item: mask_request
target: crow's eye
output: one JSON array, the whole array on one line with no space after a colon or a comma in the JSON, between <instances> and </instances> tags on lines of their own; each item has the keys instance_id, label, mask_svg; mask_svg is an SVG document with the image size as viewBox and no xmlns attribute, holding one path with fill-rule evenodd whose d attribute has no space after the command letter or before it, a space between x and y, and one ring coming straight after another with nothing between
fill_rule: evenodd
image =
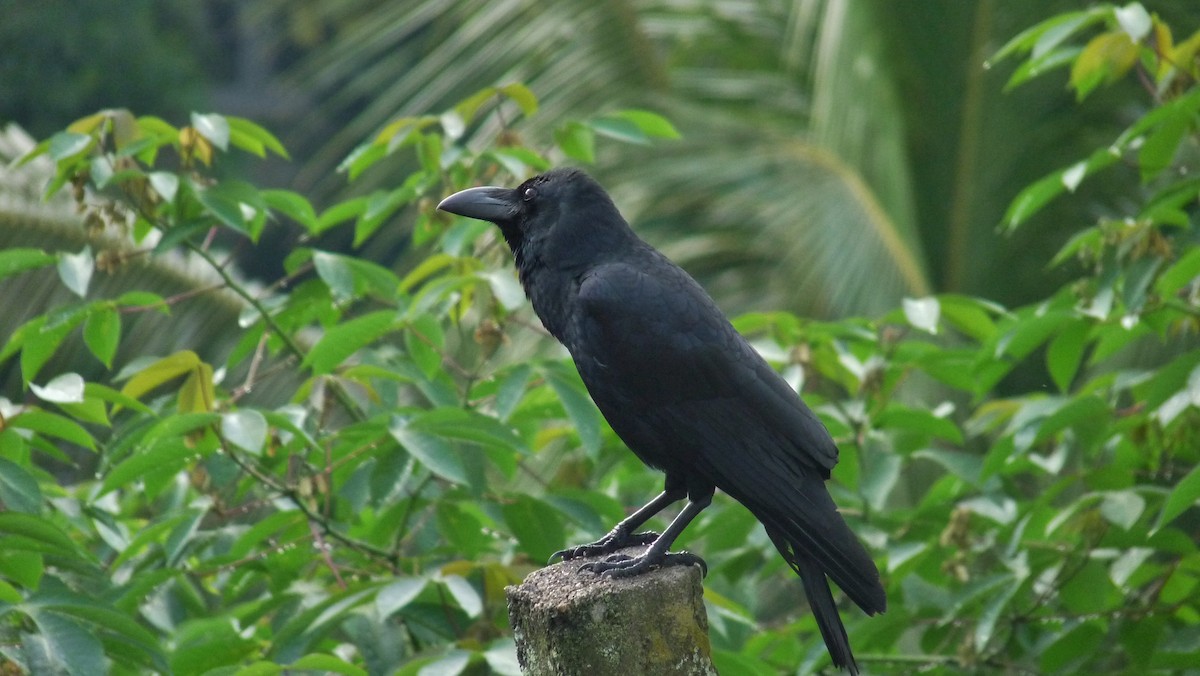
<instances>
[{"instance_id":1,"label":"crow's eye","mask_svg":"<svg viewBox=\"0 0 1200 676\"><path fill-rule=\"evenodd\" d=\"M528 187L523 190L522 197L523 201L528 202L532 201L537 195L537 190L531 187Z\"/></svg>"}]
</instances>

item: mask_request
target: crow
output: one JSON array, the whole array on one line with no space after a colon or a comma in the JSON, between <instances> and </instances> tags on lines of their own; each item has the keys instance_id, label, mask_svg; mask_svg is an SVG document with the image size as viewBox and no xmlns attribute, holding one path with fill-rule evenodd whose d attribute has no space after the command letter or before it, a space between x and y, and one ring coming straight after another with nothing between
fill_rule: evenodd
<instances>
[{"instance_id":1,"label":"crow","mask_svg":"<svg viewBox=\"0 0 1200 676\"><path fill-rule=\"evenodd\" d=\"M824 484L838 459L838 449L825 427L799 396L736 331L712 299L691 276L636 235L602 187L579 169L559 168L527 180L515 188L475 187L450 195L437 206L445 212L495 223L512 252L521 284L545 328L567 348L593 401L621 440L648 466L665 472L664 491L598 541L557 552L563 559L610 554L605 559L582 566L593 572L622 577L669 565L705 565L698 555L668 552L670 545L721 489L751 511L785 560L799 576L834 665L859 673L826 577L831 578L868 616L886 610L886 600L876 565L838 511ZM661 535L634 531L667 506L686 497L687 504ZM639 557L613 553L630 545L649 545Z\"/></svg>"}]
</instances>

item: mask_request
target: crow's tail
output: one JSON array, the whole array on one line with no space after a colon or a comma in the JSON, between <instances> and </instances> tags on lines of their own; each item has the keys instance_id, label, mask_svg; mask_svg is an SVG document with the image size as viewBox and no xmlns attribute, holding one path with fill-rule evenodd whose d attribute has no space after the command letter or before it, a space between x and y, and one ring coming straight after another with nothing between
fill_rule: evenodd
<instances>
[{"instance_id":1,"label":"crow's tail","mask_svg":"<svg viewBox=\"0 0 1200 676\"><path fill-rule=\"evenodd\" d=\"M851 674L857 676L858 669L850 647L848 637L824 574L818 563L807 557L802 557L797 562L798 573L802 580L807 598L823 639L831 656L834 666L847 669Z\"/></svg>"},{"instance_id":2,"label":"crow's tail","mask_svg":"<svg viewBox=\"0 0 1200 676\"><path fill-rule=\"evenodd\" d=\"M813 479L816 484L794 494L795 504L767 505L760 501L743 501L763 525L767 533L780 553L802 580L806 595L824 641L835 665L847 669L853 674L859 673L826 576L830 577L869 616L886 610L886 599L877 568L869 554L842 518L818 479Z\"/></svg>"}]
</instances>

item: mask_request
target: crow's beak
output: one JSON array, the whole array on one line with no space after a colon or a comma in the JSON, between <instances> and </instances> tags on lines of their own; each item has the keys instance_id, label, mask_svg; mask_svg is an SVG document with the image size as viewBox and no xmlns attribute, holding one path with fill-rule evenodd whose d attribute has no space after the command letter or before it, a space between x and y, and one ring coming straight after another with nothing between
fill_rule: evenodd
<instances>
[{"instance_id":1,"label":"crow's beak","mask_svg":"<svg viewBox=\"0 0 1200 676\"><path fill-rule=\"evenodd\" d=\"M511 201L513 190L497 187L477 187L464 190L451 195L442 200L437 208L450 213L495 223L508 220L516 215L516 205Z\"/></svg>"}]
</instances>

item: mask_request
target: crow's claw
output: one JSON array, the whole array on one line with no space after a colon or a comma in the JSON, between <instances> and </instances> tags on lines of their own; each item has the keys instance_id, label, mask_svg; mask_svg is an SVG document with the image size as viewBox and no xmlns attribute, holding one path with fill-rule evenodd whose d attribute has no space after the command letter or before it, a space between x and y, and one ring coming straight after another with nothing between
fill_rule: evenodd
<instances>
[{"instance_id":1,"label":"crow's claw","mask_svg":"<svg viewBox=\"0 0 1200 676\"><path fill-rule=\"evenodd\" d=\"M596 542L572 547L553 553L550 558L550 564L560 558L565 561L580 558L594 557L612 553L623 548L633 546L646 546L654 543L659 537L658 533L647 531L622 536L618 534L610 533Z\"/></svg>"},{"instance_id":2,"label":"crow's claw","mask_svg":"<svg viewBox=\"0 0 1200 676\"><path fill-rule=\"evenodd\" d=\"M629 577L638 575L658 567L666 567L682 565L696 565L701 567L702 576L707 576L707 565L702 558L689 552L663 553L657 556L648 554L637 557L632 557L622 554L615 554L600 561L585 563L578 570L616 577Z\"/></svg>"}]
</instances>

